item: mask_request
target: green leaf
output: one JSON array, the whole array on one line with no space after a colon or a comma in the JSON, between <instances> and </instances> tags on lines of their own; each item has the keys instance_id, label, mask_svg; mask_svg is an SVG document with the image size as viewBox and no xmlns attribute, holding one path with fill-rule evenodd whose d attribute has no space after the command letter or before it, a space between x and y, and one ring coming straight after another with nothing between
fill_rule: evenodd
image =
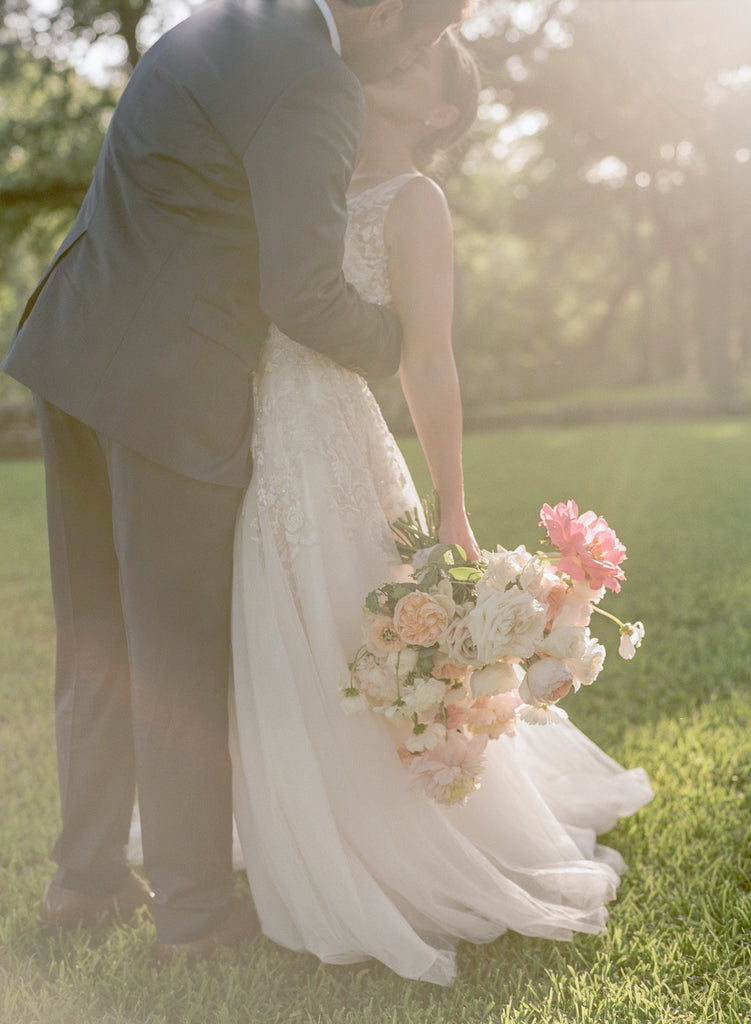
<instances>
[{"instance_id":1,"label":"green leaf","mask_svg":"<svg viewBox=\"0 0 751 1024\"><path fill-rule=\"evenodd\" d=\"M478 582L481 578L482 574L480 570L470 565L464 566L455 566L448 570L448 574L451 579L459 583L468 584L472 584Z\"/></svg>"}]
</instances>

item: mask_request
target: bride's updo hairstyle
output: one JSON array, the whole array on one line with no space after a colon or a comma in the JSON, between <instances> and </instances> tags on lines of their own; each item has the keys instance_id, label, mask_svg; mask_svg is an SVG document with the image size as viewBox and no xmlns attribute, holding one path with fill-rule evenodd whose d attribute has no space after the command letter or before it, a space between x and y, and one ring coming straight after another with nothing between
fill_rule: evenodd
<instances>
[{"instance_id":1,"label":"bride's updo hairstyle","mask_svg":"<svg viewBox=\"0 0 751 1024\"><path fill-rule=\"evenodd\" d=\"M425 26L433 24L444 25L461 23L474 10L475 0L403 0L403 25L406 31L410 32ZM365 7L374 6L379 0L342 0L347 6L356 7Z\"/></svg>"},{"instance_id":2,"label":"bride's updo hairstyle","mask_svg":"<svg viewBox=\"0 0 751 1024\"><path fill-rule=\"evenodd\" d=\"M456 107L460 113L453 123L426 136L415 146L412 157L416 167L423 173L435 173L443 169L451 150L471 128L477 116L480 81L477 65L472 55L460 39L455 29L449 28L441 36L436 45L441 48L442 61L441 78L441 94L443 101Z\"/></svg>"}]
</instances>

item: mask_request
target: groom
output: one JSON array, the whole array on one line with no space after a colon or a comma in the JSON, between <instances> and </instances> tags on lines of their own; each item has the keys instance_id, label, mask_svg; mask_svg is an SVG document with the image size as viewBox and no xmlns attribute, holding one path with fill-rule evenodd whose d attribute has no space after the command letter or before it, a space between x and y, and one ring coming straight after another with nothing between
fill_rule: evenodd
<instances>
[{"instance_id":1,"label":"groom","mask_svg":"<svg viewBox=\"0 0 751 1024\"><path fill-rule=\"evenodd\" d=\"M461 14L462 0L225 0L204 7L157 42L138 65L112 118L95 175L78 217L26 309L3 368L33 390L44 442L52 584L58 635L55 698L62 829L52 852L59 869L42 896L40 918L45 926L90 925L102 915L128 917L141 905L150 905L157 929L157 959L168 960L177 949L201 957L251 936L258 925L250 907L234 900L231 858L231 767L226 744L233 523L250 474L251 377L269 319L294 339L362 372L388 374L399 364L399 329L390 311L364 302L341 276L346 187L355 161L363 116L361 84L405 65ZM154 893L127 866L126 850L136 782L142 823L145 870Z\"/></svg>"}]
</instances>

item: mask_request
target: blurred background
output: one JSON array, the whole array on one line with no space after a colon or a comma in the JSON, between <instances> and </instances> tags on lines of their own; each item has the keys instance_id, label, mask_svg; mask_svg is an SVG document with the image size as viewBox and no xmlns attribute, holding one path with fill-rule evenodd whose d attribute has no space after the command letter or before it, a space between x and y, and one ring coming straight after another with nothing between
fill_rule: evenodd
<instances>
[{"instance_id":1,"label":"blurred background","mask_svg":"<svg viewBox=\"0 0 751 1024\"><path fill-rule=\"evenodd\" d=\"M746 0L493 0L479 5L463 32L481 64L484 86L476 129L442 179L452 207L456 232L457 298L455 337L468 429L541 420L567 422L683 414L746 413L751 410L751 4ZM140 53L164 30L190 12L189 0L0 0L0 353L4 352L26 298L69 225L85 193L113 105ZM0 426L26 421L29 407L25 391L5 377L0 378ZM405 411L395 386L376 388L394 430L406 430Z\"/></svg>"}]
</instances>

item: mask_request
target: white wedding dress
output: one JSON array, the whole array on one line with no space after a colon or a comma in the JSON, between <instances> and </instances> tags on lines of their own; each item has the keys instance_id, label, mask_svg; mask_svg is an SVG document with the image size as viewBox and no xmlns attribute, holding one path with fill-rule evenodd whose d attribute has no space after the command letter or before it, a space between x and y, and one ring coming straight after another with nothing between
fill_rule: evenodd
<instances>
[{"instance_id":1,"label":"white wedding dress","mask_svg":"<svg viewBox=\"0 0 751 1024\"><path fill-rule=\"evenodd\" d=\"M258 377L253 477L237 524L233 618L235 718L232 724L235 815L249 881L265 935L283 946L338 964L376 958L403 976L449 985L454 975L456 941L487 942L509 929L528 935L564 939L575 931L600 932L624 865L619 853L596 844L595 837L650 800L651 790L643 770L625 771L569 722L556 726L519 725L516 736L490 742L481 787L464 806L444 807L412 788L381 716L343 714L340 687L348 678L347 664L360 645L363 601L368 590L403 571L389 525L419 500L401 455L363 379L271 329ZM351 202L344 271L366 299L389 302L383 223L389 205L406 176L363 193Z\"/></svg>"}]
</instances>

